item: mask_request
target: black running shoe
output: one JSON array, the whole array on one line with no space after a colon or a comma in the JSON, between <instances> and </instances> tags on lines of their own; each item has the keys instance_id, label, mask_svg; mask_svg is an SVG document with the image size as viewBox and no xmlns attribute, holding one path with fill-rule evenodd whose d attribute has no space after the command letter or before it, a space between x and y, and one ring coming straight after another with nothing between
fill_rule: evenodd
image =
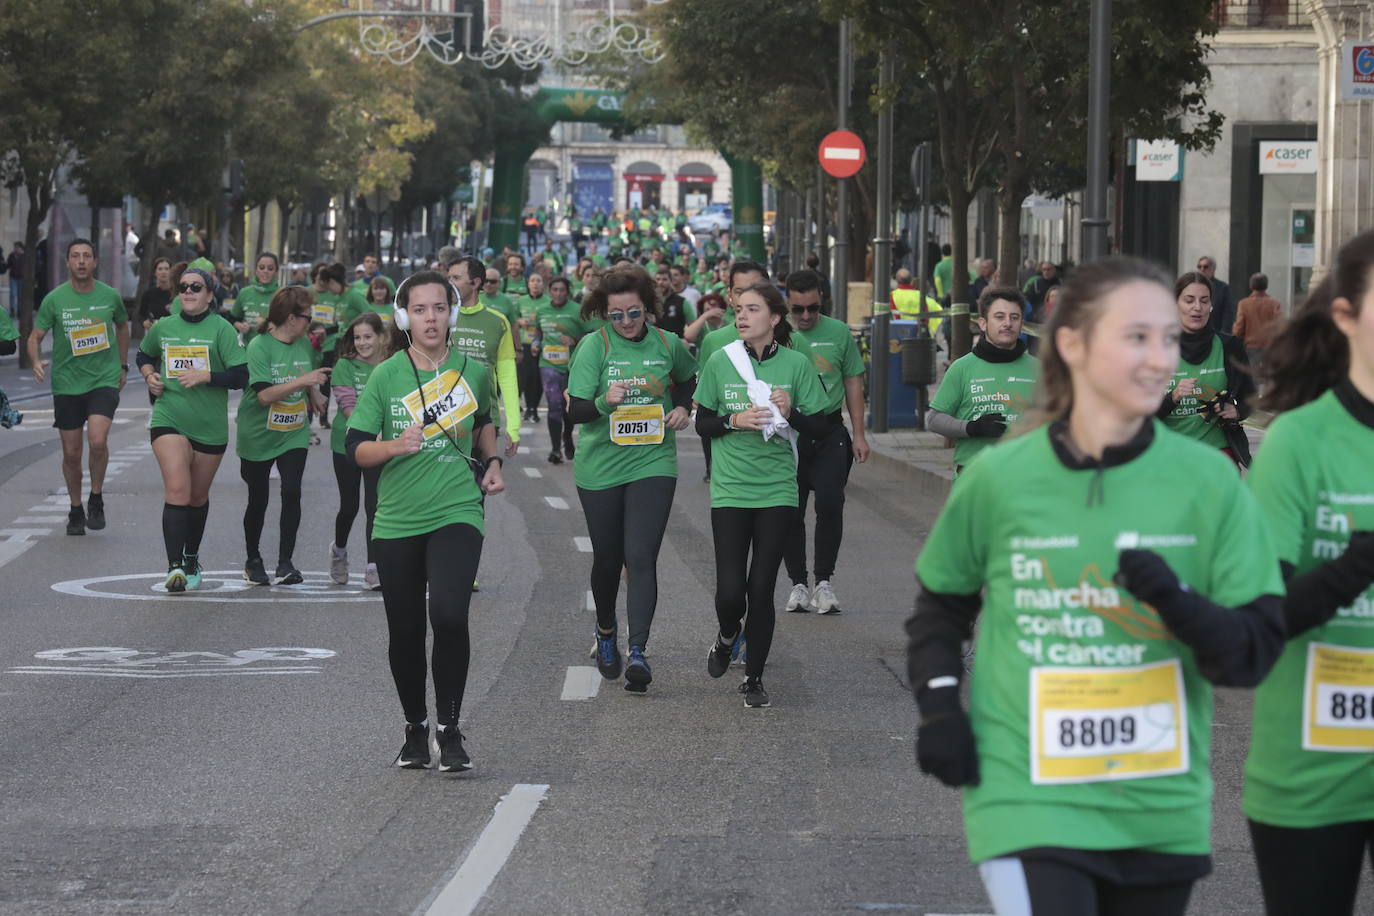
<instances>
[{"instance_id":1,"label":"black running shoe","mask_svg":"<svg viewBox=\"0 0 1374 916\"><path fill-rule=\"evenodd\" d=\"M405 741L401 750L394 761L395 766L403 768L421 769L429 766L431 757L428 725L407 723L405 729Z\"/></svg>"},{"instance_id":2,"label":"black running shoe","mask_svg":"<svg viewBox=\"0 0 1374 916\"><path fill-rule=\"evenodd\" d=\"M447 727L439 726L437 737L440 750L439 772L447 772L465 771L473 769L473 764L462 743L463 736L456 725Z\"/></svg>"},{"instance_id":3,"label":"black running shoe","mask_svg":"<svg viewBox=\"0 0 1374 916\"><path fill-rule=\"evenodd\" d=\"M244 568L243 579L253 585L268 585L272 582L266 573L264 563L260 557L255 557L247 560Z\"/></svg>"},{"instance_id":4,"label":"black running shoe","mask_svg":"<svg viewBox=\"0 0 1374 916\"><path fill-rule=\"evenodd\" d=\"M618 678L622 669L622 659L618 650L616 633L602 634L598 629L596 633L597 653L597 667L604 679L611 680Z\"/></svg>"},{"instance_id":5,"label":"black running shoe","mask_svg":"<svg viewBox=\"0 0 1374 916\"><path fill-rule=\"evenodd\" d=\"M563 449L566 459L570 461L574 460L575 448L572 435L564 435L563 444Z\"/></svg>"},{"instance_id":6,"label":"black running shoe","mask_svg":"<svg viewBox=\"0 0 1374 916\"><path fill-rule=\"evenodd\" d=\"M770 706L770 699L761 682L761 678L751 677L742 682L737 690L744 695L744 705L748 708L766 708Z\"/></svg>"},{"instance_id":7,"label":"black running shoe","mask_svg":"<svg viewBox=\"0 0 1374 916\"><path fill-rule=\"evenodd\" d=\"M556 448L550 452L547 459L550 464L559 465L563 462L563 454Z\"/></svg>"},{"instance_id":8,"label":"black running shoe","mask_svg":"<svg viewBox=\"0 0 1374 916\"><path fill-rule=\"evenodd\" d=\"M293 564L290 560L279 562L275 575L272 580L272 584L277 585L291 585L303 583L303 575Z\"/></svg>"},{"instance_id":9,"label":"black running shoe","mask_svg":"<svg viewBox=\"0 0 1374 916\"><path fill-rule=\"evenodd\" d=\"M84 509L80 506L70 508L66 529L66 534L70 536L84 536L86 532L86 517Z\"/></svg>"},{"instance_id":10,"label":"black running shoe","mask_svg":"<svg viewBox=\"0 0 1374 916\"><path fill-rule=\"evenodd\" d=\"M629 650L628 659L625 669L625 676L626 680L625 689L632 692L641 693L645 692L652 679L651 670L645 659L643 646L631 646Z\"/></svg>"},{"instance_id":11,"label":"black running shoe","mask_svg":"<svg viewBox=\"0 0 1374 916\"><path fill-rule=\"evenodd\" d=\"M106 527L103 498L103 494L90 494L88 501L86 527L91 530L100 530Z\"/></svg>"},{"instance_id":12,"label":"black running shoe","mask_svg":"<svg viewBox=\"0 0 1374 916\"><path fill-rule=\"evenodd\" d=\"M713 678L720 678L727 672L731 660L731 648L733 641L723 644L719 636L713 642L708 654L707 665L708 674Z\"/></svg>"}]
</instances>

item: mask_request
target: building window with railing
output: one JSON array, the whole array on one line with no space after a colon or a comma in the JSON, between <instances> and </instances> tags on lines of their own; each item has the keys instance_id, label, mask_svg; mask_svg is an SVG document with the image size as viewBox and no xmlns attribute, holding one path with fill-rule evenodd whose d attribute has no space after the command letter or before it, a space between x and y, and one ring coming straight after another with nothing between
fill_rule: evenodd
<instances>
[{"instance_id":1,"label":"building window with railing","mask_svg":"<svg viewBox=\"0 0 1374 916\"><path fill-rule=\"evenodd\" d=\"M1216 0L1213 4L1213 18L1220 29L1271 29L1310 28L1310 20L1300 0Z\"/></svg>"}]
</instances>

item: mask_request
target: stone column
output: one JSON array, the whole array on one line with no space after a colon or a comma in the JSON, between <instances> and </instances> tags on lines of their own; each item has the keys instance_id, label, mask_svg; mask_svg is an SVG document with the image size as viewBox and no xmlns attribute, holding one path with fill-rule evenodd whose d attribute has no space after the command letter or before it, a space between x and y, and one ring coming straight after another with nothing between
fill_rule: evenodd
<instances>
[{"instance_id":1,"label":"stone column","mask_svg":"<svg viewBox=\"0 0 1374 916\"><path fill-rule=\"evenodd\" d=\"M1344 41L1374 39L1374 4L1366 0L1302 0L1319 38L1318 182L1316 208L1314 284L1329 272L1337 249L1345 241L1362 230L1374 227L1374 102L1341 99L1341 46Z\"/></svg>"}]
</instances>

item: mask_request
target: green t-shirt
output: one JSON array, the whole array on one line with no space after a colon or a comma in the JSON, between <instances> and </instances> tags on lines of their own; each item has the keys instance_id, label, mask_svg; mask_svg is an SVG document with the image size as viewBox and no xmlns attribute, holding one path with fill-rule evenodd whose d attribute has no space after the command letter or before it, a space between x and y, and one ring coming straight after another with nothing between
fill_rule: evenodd
<instances>
[{"instance_id":1,"label":"green t-shirt","mask_svg":"<svg viewBox=\"0 0 1374 916\"><path fill-rule=\"evenodd\" d=\"M1257 504L1223 456L1152 421L1154 438L1134 460L1104 469L1069 470L1056 455L1045 426L987 452L960 477L921 552L915 569L924 588L941 594L983 595L969 710L979 756L981 784L963 791L969 855L976 862L1038 845L1101 850L1136 848L1175 854L1206 854L1210 849L1211 783L1209 770L1212 693L1188 647L1170 637L1154 610L1112 583L1121 548L1156 550L1189 588L1228 608L1284 592L1278 566Z\"/></svg>"},{"instance_id":2,"label":"green t-shirt","mask_svg":"<svg viewBox=\"0 0 1374 916\"><path fill-rule=\"evenodd\" d=\"M452 524L468 524L484 532L482 497L470 462L475 422L486 415L479 406L489 400L490 377L482 365L454 350L437 371L416 369L407 350L396 353L375 369L349 420L349 428L380 436L382 442L399 438L410 425L421 422L427 410L434 411L434 422L424 427L424 444L419 452L392 458L382 465L373 533L374 538L401 538L424 534Z\"/></svg>"},{"instance_id":3,"label":"green t-shirt","mask_svg":"<svg viewBox=\"0 0 1374 916\"><path fill-rule=\"evenodd\" d=\"M673 408L671 386L689 381L696 374L696 363L681 339L673 333L650 327L641 341L629 341L613 330L602 329L581 339L573 356L568 388L570 396L596 401L600 416L582 426L574 472L576 486L594 491L650 477L677 477L676 433L664 425L664 418ZM613 407L600 398L617 379L633 383L621 405Z\"/></svg>"},{"instance_id":4,"label":"green t-shirt","mask_svg":"<svg viewBox=\"0 0 1374 916\"><path fill-rule=\"evenodd\" d=\"M124 360L118 351L117 330L129 321L122 299L116 289L95 280L93 290L80 294L66 281L43 297L34 323L35 327L44 331L53 330L51 378L51 390L54 395L78 395L103 387L117 387Z\"/></svg>"},{"instance_id":5,"label":"green t-shirt","mask_svg":"<svg viewBox=\"0 0 1374 916\"><path fill-rule=\"evenodd\" d=\"M699 339L697 357L699 366L704 366L713 354L739 338L738 332L732 318L719 328L709 332Z\"/></svg>"},{"instance_id":6,"label":"green t-shirt","mask_svg":"<svg viewBox=\"0 0 1374 916\"><path fill-rule=\"evenodd\" d=\"M712 463L710 481L712 507L736 507L751 508L796 506L798 501L796 463L791 444L778 434L765 441L760 431L734 430L712 441ZM806 414L819 413L824 405L826 396L811 361L795 350L779 347L775 354L762 362L752 361L756 377L774 388L788 391L794 407ZM720 415L748 410L753 406L747 392L747 385L725 353L717 351L700 365L700 372L694 398L698 404Z\"/></svg>"},{"instance_id":7,"label":"green t-shirt","mask_svg":"<svg viewBox=\"0 0 1374 916\"><path fill-rule=\"evenodd\" d=\"M181 313L159 319L145 334L140 347L142 353L160 360L158 371L164 383L164 391L156 400L148 422L149 428L170 427L193 441L208 445L225 445L228 441L228 389L206 383L187 389L182 387L178 376L187 369L200 369L216 372L246 364L247 355L233 326L218 314L210 314L198 321L188 321Z\"/></svg>"},{"instance_id":8,"label":"green t-shirt","mask_svg":"<svg viewBox=\"0 0 1374 916\"><path fill-rule=\"evenodd\" d=\"M496 376L497 360L502 339L511 333L511 328L503 315L489 308L479 306L472 311L460 310L457 327L450 333L450 341L453 347L479 363L486 369L493 383L489 386L489 399L483 407L491 416L496 417L497 393Z\"/></svg>"},{"instance_id":9,"label":"green t-shirt","mask_svg":"<svg viewBox=\"0 0 1374 916\"><path fill-rule=\"evenodd\" d=\"M17 340L20 336L18 331L14 326L9 314L7 310L0 309L0 341L8 341Z\"/></svg>"},{"instance_id":10,"label":"green t-shirt","mask_svg":"<svg viewBox=\"0 0 1374 916\"><path fill-rule=\"evenodd\" d=\"M537 316L538 308L549 301L546 294L536 298L526 295L521 295L516 301L517 313L517 319L522 319L528 322L526 327L518 328L518 345L527 346L536 342L538 337L537 322Z\"/></svg>"},{"instance_id":11,"label":"green t-shirt","mask_svg":"<svg viewBox=\"0 0 1374 916\"><path fill-rule=\"evenodd\" d=\"M388 276L379 272L371 277L364 277L355 281L350 287L350 290L358 292L365 300L372 280L380 277L387 285L393 298L395 296L397 287L395 281Z\"/></svg>"},{"instance_id":12,"label":"green t-shirt","mask_svg":"<svg viewBox=\"0 0 1374 916\"><path fill-rule=\"evenodd\" d=\"M570 301L559 307L554 307L546 297L538 305L535 316L541 336L539 368L549 368L564 372L568 372L572 350L587 331L579 315L578 307ZM572 344L563 343L562 336L572 338Z\"/></svg>"},{"instance_id":13,"label":"green t-shirt","mask_svg":"<svg viewBox=\"0 0 1374 916\"><path fill-rule=\"evenodd\" d=\"M1010 428L1030 410L1039 370L1039 360L1024 351L1016 360L1004 363L990 362L970 352L950 364L930 408L968 422L988 413L1003 413ZM957 467L967 467L980 452L1001 440L988 438L962 438L955 441L954 462Z\"/></svg>"},{"instance_id":14,"label":"green t-shirt","mask_svg":"<svg viewBox=\"0 0 1374 916\"><path fill-rule=\"evenodd\" d=\"M280 287L276 282L269 285L253 284L246 286L239 291L230 310L230 315L235 322L248 322L251 326L242 334L245 348L257 334L256 328L268 315L271 299Z\"/></svg>"},{"instance_id":15,"label":"green t-shirt","mask_svg":"<svg viewBox=\"0 0 1374 916\"><path fill-rule=\"evenodd\" d=\"M1277 664L1255 693L1250 751L1245 767L1243 806L1246 816L1263 823L1292 828L1307 828L1374 818L1374 674L1374 589L1369 588L1326 623L1290 638ZM1249 485L1265 511L1279 559L1293 565L1298 576L1345 553L1353 531L1374 529L1374 476L1370 472L1370 458L1374 453L1374 430L1354 418L1331 391L1313 402L1277 417L1269 427L1248 477Z\"/></svg>"},{"instance_id":16,"label":"green t-shirt","mask_svg":"<svg viewBox=\"0 0 1374 916\"><path fill-rule=\"evenodd\" d=\"M337 392L340 387L349 387L353 388L359 401L376 366L361 359L339 359L334 367L330 379L332 392ZM334 453L345 454L347 421L341 418L331 425L330 446Z\"/></svg>"},{"instance_id":17,"label":"green t-shirt","mask_svg":"<svg viewBox=\"0 0 1374 916\"><path fill-rule=\"evenodd\" d=\"M520 315L520 311L514 300L504 294L500 293L490 295L484 292L479 294L479 300L482 305L497 312L507 319L513 329Z\"/></svg>"},{"instance_id":18,"label":"green t-shirt","mask_svg":"<svg viewBox=\"0 0 1374 916\"><path fill-rule=\"evenodd\" d=\"M1187 378L1197 378L1197 393L1181 399L1163 420L1174 431L1191 438L1196 439L1214 448L1221 449L1227 446L1225 435L1216 422L1209 423L1197 411L1198 407L1226 388L1225 355L1221 337L1214 336L1210 352L1201 364L1193 364L1180 359L1179 366L1169 384L1168 391L1172 392L1181 380Z\"/></svg>"},{"instance_id":19,"label":"green t-shirt","mask_svg":"<svg viewBox=\"0 0 1374 916\"><path fill-rule=\"evenodd\" d=\"M386 327L390 328L393 324L393 313L394 307L391 301L384 304L376 304L365 298L361 300L360 306L362 310L375 312L380 315L383 320Z\"/></svg>"},{"instance_id":20,"label":"green t-shirt","mask_svg":"<svg viewBox=\"0 0 1374 916\"><path fill-rule=\"evenodd\" d=\"M500 293L509 297L514 297L517 301L529 295L527 278L523 277L513 279L507 275L502 277L500 285Z\"/></svg>"},{"instance_id":21,"label":"green t-shirt","mask_svg":"<svg viewBox=\"0 0 1374 916\"><path fill-rule=\"evenodd\" d=\"M826 395L823 411L830 414L842 408L845 400L844 379L863 375L865 371L863 362L848 326L842 321L823 315L809 332L794 328L789 345L810 358L818 374Z\"/></svg>"},{"instance_id":22,"label":"green t-shirt","mask_svg":"<svg viewBox=\"0 0 1374 916\"><path fill-rule=\"evenodd\" d=\"M249 383L240 400L237 416L236 452L240 458L255 461L270 460L290 450L309 446L307 389L300 389L266 407L260 403L252 386L264 383L270 387L293 380L311 371L314 366L314 351L307 337L302 336L290 344L283 343L269 333L256 336L247 346Z\"/></svg>"}]
</instances>

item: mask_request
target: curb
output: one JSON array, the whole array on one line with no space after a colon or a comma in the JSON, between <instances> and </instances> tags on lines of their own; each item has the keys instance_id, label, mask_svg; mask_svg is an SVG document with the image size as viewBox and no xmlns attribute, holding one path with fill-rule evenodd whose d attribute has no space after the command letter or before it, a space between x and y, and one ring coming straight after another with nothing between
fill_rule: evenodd
<instances>
[{"instance_id":1,"label":"curb","mask_svg":"<svg viewBox=\"0 0 1374 916\"><path fill-rule=\"evenodd\" d=\"M915 485L915 489L923 494L945 500L949 494L953 480L944 476L934 469L919 465L885 453L875 447L871 447L869 461L899 474Z\"/></svg>"}]
</instances>

